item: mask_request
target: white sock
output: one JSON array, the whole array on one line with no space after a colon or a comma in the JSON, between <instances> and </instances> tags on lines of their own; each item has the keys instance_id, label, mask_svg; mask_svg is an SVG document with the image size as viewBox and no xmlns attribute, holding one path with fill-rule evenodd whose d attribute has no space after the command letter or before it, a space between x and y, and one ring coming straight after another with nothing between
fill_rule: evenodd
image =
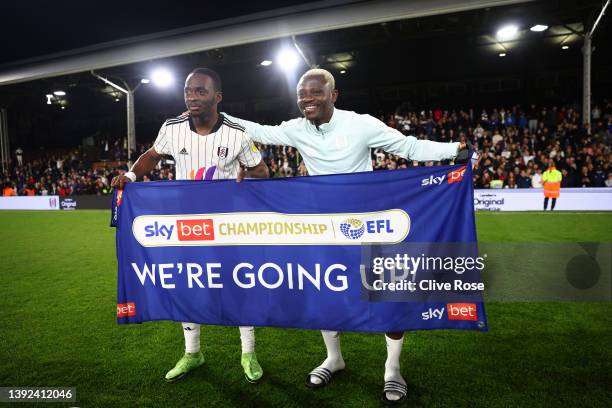
<instances>
[{"instance_id":1,"label":"white sock","mask_svg":"<svg viewBox=\"0 0 612 408\"><path fill-rule=\"evenodd\" d=\"M387 358L385 364L385 368L384 381L395 381L406 385L405 381L401 375L400 370L400 357L404 340L404 336L398 340L391 339L385 335L385 338L387 346ZM401 398L400 394L393 392L387 392L386 395L387 399L392 400L397 400Z\"/></svg>"},{"instance_id":2,"label":"white sock","mask_svg":"<svg viewBox=\"0 0 612 408\"><path fill-rule=\"evenodd\" d=\"M324 340L327 351L327 357L320 366L329 370L333 373L345 368L345 363L341 353L339 332L335 331L326 331L322 330L321 332ZM311 375L310 380L312 383L319 384L323 381L319 378Z\"/></svg>"},{"instance_id":3,"label":"white sock","mask_svg":"<svg viewBox=\"0 0 612 408\"><path fill-rule=\"evenodd\" d=\"M255 351L255 336L254 327L239 327L241 343L242 353L251 353Z\"/></svg>"},{"instance_id":4,"label":"white sock","mask_svg":"<svg viewBox=\"0 0 612 408\"><path fill-rule=\"evenodd\" d=\"M182 323L183 330L185 342L185 353L196 353L200 352L200 325L195 323Z\"/></svg>"}]
</instances>

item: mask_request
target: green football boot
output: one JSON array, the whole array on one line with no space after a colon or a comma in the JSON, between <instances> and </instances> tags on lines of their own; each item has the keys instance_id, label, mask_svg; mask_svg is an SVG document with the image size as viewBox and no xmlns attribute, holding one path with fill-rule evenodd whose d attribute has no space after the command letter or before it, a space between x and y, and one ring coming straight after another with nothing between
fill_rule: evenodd
<instances>
[{"instance_id":1,"label":"green football boot","mask_svg":"<svg viewBox=\"0 0 612 408\"><path fill-rule=\"evenodd\" d=\"M169 371L165 376L165 380L168 382L172 382L176 381L180 379L184 376L190 371L200 366L204 363L204 358L202 352L196 353L185 353L183 357L178 361L174 368Z\"/></svg>"},{"instance_id":2,"label":"green football boot","mask_svg":"<svg viewBox=\"0 0 612 408\"><path fill-rule=\"evenodd\" d=\"M243 353L241 357L241 364L243 368L245 375L246 379L251 383L255 383L259 381L263 374L263 370L257 360L256 354L253 352L248 353Z\"/></svg>"}]
</instances>

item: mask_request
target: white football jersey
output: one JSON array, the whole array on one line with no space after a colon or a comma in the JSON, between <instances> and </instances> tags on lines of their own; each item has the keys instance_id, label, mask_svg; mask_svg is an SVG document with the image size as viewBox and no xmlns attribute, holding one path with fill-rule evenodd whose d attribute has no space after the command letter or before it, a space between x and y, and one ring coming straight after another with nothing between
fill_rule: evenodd
<instances>
[{"instance_id":1,"label":"white football jersey","mask_svg":"<svg viewBox=\"0 0 612 408\"><path fill-rule=\"evenodd\" d=\"M175 180L196 180L235 179L239 173L241 164L247 167L254 167L261 162L261 154L246 133L244 127L230 121L219 113L219 119L209 135L204 136L197 133L188 113L175 118L166 120L162 126L153 145L155 151L162 155L170 155L174 158L176 171Z\"/></svg>"}]
</instances>

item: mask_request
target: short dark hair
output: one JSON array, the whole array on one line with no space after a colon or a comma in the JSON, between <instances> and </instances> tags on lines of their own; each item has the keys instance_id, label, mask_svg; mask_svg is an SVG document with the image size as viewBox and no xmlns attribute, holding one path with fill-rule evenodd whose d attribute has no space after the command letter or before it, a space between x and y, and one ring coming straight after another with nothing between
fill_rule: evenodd
<instances>
[{"instance_id":1,"label":"short dark hair","mask_svg":"<svg viewBox=\"0 0 612 408\"><path fill-rule=\"evenodd\" d=\"M200 67L202 68L197 68L193 70L190 74L198 74L205 75L211 78L213 82L214 87L217 92L221 92L222 90L221 81L220 77L214 70L207 68Z\"/></svg>"}]
</instances>

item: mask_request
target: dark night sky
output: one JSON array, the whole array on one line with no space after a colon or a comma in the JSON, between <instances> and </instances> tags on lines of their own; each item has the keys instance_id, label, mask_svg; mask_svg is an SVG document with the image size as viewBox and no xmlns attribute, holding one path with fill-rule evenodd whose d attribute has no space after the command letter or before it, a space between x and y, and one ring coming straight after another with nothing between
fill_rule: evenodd
<instances>
[{"instance_id":1,"label":"dark night sky","mask_svg":"<svg viewBox=\"0 0 612 408\"><path fill-rule=\"evenodd\" d=\"M142 0L107 1L95 0L8 0L0 2L0 38L1 44L0 65L52 53L69 50L90 45L190 26L227 18L236 17L286 7L315 2L311 0L241 1L201 1L185 0L176 1Z\"/></svg>"}]
</instances>

